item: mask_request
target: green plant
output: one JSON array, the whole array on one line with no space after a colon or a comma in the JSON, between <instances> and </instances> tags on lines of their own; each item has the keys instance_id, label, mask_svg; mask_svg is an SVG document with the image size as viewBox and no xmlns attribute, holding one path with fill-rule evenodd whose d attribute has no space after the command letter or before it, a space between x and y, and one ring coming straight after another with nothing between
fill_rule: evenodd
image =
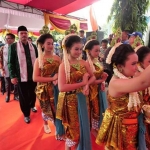
<instances>
[{"instance_id":1,"label":"green plant","mask_svg":"<svg viewBox=\"0 0 150 150\"><path fill-rule=\"evenodd\" d=\"M147 27L147 23L145 14L148 8L150 3L149 0L114 0L114 2L111 11L110 15L108 17L108 21L113 20L113 30L116 31L119 27L123 30L129 30L131 32L135 31L139 31L143 33L146 29Z\"/></svg>"},{"instance_id":2,"label":"green plant","mask_svg":"<svg viewBox=\"0 0 150 150\"><path fill-rule=\"evenodd\" d=\"M65 31L65 35L72 34L77 34L77 28L75 24L74 24L72 25L71 25L69 29Z\"/></svg>"},{"instance_id":3,"label":"green plant","mask_svg":"<svg viewBox=\"0 0 150 150\"><path fill-rule=\"evenodd\" d=\"M97 32L93 31L89 37L87 37L87 41L91 40L95 39L93 40L97 40Z\"/></svg>"},{"instance_id":4,"label":"green plant","mask_svg":"<svg viewBox=\"0 0 150 150\"><path fill-rule=\"evenodd\" d=\"M44 25L40 31L39 31L41 35L43 34L50 33L49 27L46 25Z\"/></svg>"}]
</instances>

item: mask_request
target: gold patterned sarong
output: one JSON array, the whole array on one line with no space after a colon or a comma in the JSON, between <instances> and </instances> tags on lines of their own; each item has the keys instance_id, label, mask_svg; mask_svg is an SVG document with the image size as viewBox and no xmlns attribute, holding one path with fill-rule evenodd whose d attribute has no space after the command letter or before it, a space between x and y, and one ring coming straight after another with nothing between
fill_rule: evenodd
<instances>
[{"instance_id":1,"label":"gold patterned sarong","mask_svg":"<svg viewBox=\"0 0 150 150\"><path fill-rule=\"evenodd\" d=\"M90 92L89 96L90 102L90 108L92 120L91 119L92 123L92 128L94 129L98 129L100 118L100 106L101 104L99 102L99 95L98 97L99 91L98 84L93 84L88 88L90 88ZM99 64L101 63L96 62L98 63L94 63L95 70L94 74L97 80L100 79L103 72L103 67Z\"/></svg>"},{"instance_id":2,"label":"gold patterned sarong","mask_svg":"<svg viewBox=\"0 0 150 150\"><path fill-rule=\"evenodd\" d=\"M133 110L129 112L127 107L128 101L128 95L125 95L119 98L114 98L109 95L108 94L108 99L110 104L110 108L108 108L105 112L105 114L100 128L96 139L96 143L99 144L105 144L108 149L111 150L136 150L137 148L137 140L138 122L137 117L138 117L140 110L140 108L138 113L134 111Z\"/></svg>"},{"instance_id":3,"label":"gold patterned sarong","mask_svg":"<svg viewBox=\"0 0 150 150\"><path fill-rule=\"evenodd\" d=\"M55 111L54 96L53 83L51 82L47 82L49 83L38 83L35 91L37 98L39 99L40 105L41 108L43 113L54 121L55 119L56 109ZM43 69L39 70L41 71L41 76L44 77L52 77L54 74L58 73L58 69L60 64L57 60L49 59L45 62L44 61ZM47 61L50 60L52 61Z\"/></svg>"},{"instance_id":4,"label":"gold patterned sarong","mask_svg":"<svg viewBox=\"0 0 150 150\"><path fill-rule=\"evenodd\" d=\"M77 93L81 91L81 89L78 89L73 91L67 92L60 92L59 95L57 107L56 118L61 119L63 124L65 128L65 130L66 138L71 140L72 141L77 143L79 142L80 134L79 122L78 111L78 106ZM85 67L81 65L80 66L79 68L76 67L71 65L70 70L70 84L76 83L81 81L85 72L86 72Z\"/></svg>"},{"instance_id":5,"label":"gold patterned sarong","mask_svg":"<svg viewBox=\"0 0 150 150\"><path fill-rule=\"evenodd\" d=\"M149 92L150 88L148 88L142 91L143 101L143 105L150 105L150 93ZM148 149L149 150L150 150L150 124L149 124L145 122L144 121L146 129L145 137L146 141L146 145Z\"/></svg>"}]
</instances>

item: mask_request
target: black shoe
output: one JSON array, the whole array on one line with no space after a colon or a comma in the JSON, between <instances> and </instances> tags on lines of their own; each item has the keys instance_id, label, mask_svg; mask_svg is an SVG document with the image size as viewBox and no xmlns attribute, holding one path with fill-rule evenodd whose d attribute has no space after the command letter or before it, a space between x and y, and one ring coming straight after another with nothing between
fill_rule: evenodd
<instances>
[{"instance_id":1,"label":"black shoe","mask_svg":"<svg viewBox=\"0 0 150 150\"><path fill-rule=\"evenodd\" d=\"M30 117L24 117L24 121L28 124L30 123Z\"/></svg>"},{"instance_id":2,"label":"black shoe","mask_svg":"<svg viewBox=\"0 0 150 150\"><path fill-rule=\"evenodd\" d=\"M4 93L6 92L2 92L2 95L6 94Z\"/></svg>"},{"instance_id":3,"label":"black shoe","mask_svg":"<svg viewBox=\"0 0 150 150\"><path fill-rule=\"evenodd\" d=\"M37 111L36 107L32 107L34 108L31 108L32 112L37 112Z\"/></svg>"},{"instance_id":4,"label":"black shoe","mask_svg":"<svg viewBox=\"0 0 150 150\"><path fill-rule=\"evenodd\" d=\"M1 90L2 95L4 95L6 91L5 90Z\"/></svg>"},{"instance_id":5,"label":"black shoe","mask_svg":"<svg viewBox=\"0 0 150 150\"><path fill-rule=\"evenodd\" d=\"M19 96L14 96L14 100L15 100L19 101Z\"/></svg>"},{"instance_id":6,"label":"black shoe","mask_svg":"<svg viewBox=\"0 0 150 150\"><path fill-rule=\"evenodd\" d=\"M10 98L9 96L6 96L5 101L8 102L9 102Z\"/></svg>"}]
</instances>

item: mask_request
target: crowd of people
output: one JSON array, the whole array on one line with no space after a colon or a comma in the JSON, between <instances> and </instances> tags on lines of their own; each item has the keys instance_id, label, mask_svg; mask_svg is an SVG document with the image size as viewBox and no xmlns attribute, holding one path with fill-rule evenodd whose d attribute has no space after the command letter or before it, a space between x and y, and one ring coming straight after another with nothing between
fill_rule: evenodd
<instances>
[{"instance_id":1,"label":"crowd of people","mask_svg":"<svg viewBox=\"0 0 150 150\"><path fill-rule=\"evenodd\" d=\"M108 39L104 39L100 42L94 39L86 41L83 30L79 31L80 35L74 34L67 35L61 42L62 53L59 57L59 52L54 50L54 37L50 34L43 34L38 38L36 47L32 42L32 38L28 38L28 30L24 25L17 28L19 40L15 43L15 36L9 33L5 36L6 44L1 46L0 55L1 83L2 94L6 92L6 97L5 101L9 103L10 97L10 93L14 92L14 99L19 101L20 107L24 117L24 121L29 124L31 120L30 117L30 111L37 112L35 105L36 97L40 105L44 132L48 134L51 132L48 121L52 122L56 128L55 135L57 140L65 141L65 150L92 150L91 139L91 132L96 138L96 143L105 145L105 148L109 150L143 150L150 149L150 117L149 113L150 99L150 80L149 76L150 72L150 48L143 45L141 32L134 32L130 35L128 31L123 31L121 35L111 34ZM113 39L114 45L110 43ZM4 86L4 81L5 79L5 89ZM107 91L105 88L107 85ZM108 47L109 44L112 46Z\"/></svg>"}]
</instances>

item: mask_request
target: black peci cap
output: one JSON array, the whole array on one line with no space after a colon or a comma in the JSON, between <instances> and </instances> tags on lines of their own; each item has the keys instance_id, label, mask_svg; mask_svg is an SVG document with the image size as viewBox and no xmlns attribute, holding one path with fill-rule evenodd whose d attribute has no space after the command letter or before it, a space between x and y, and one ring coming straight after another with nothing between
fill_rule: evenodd
<instances>
[{"instance_id":1,"label":"black peci cap","mask_svg":"<svg viewBox=\"0 0 150 150\"><path fill-rule=\"evenodd\" d=\"M27 28L24 26L19 26L17 31L19 32L20 31L27 31L28 32Z\"/></svg>"}]
</instances>

